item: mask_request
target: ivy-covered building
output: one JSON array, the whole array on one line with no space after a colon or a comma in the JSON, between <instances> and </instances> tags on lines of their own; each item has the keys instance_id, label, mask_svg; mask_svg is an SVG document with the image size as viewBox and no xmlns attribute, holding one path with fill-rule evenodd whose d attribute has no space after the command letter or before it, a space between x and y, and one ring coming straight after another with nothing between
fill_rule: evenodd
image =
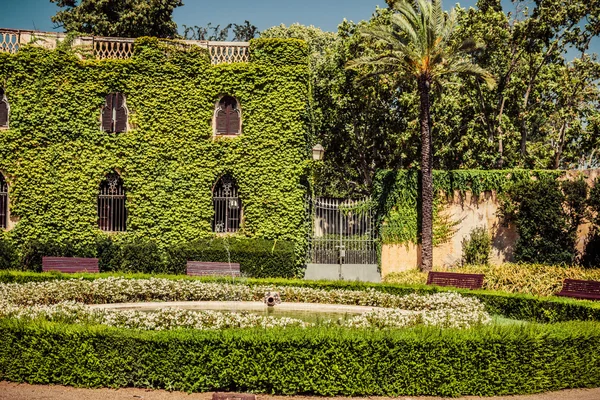
<instances>
[{"instance_id":1,"label":"ivy-covered building","mask_svg":"<svg viewBox=\"0 0 600 400\"><path fill-rule=\"evenodd\" d=\"M306 236L305 198L308 152L307 134L304 119L308 95L306 43L298 40L258 39L245 46L245 61L234 62L236 49L221 49L221 60L215 60L215 52L200 43L165 42L152 38L141 38L115 49L130 49L122 58L94 57L97 45L87 52L64 41L52 50L35 44L0 53L0 223L9 237L22 246L31 241L69 242L83 249L105 236L154 241L161 248L223 234L266 239L293 240L301 246Z\"/></svg>"}]
</instances>

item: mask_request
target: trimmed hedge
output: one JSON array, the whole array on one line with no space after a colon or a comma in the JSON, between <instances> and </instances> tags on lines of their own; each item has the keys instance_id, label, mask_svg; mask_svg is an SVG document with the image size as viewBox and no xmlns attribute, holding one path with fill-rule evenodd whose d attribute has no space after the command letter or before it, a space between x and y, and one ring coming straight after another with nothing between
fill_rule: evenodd
<instances>
[{"instance_id":1,"label":"trimmed hedge","mask_svg":"<svg viewBox=\"0 0 600 400\"><path fill-rule=\"evenodd\" d=\"M234 263L240 263L241 272L248 276L256 278L276 277L291 278L301 276L302 268L296 260L294 244L292 242L255 239L243 239L231 238L227 240L203 240L184 244L168 249L168 260L174 271L185 274L186 260L225 262L230 261Z\"/></svg>"},{"instance_id":2,"label":"trimmed hedge","mask_svg":"<svg viewBox=\"0 0 600 400\"><path fill-rule=\"evenodd\" d=\"M195 392L206 391L233 391L281 394L297 394L361 396L439 395L443 396L523 394L554 390L600 386L600 324L596 322L574 322L554 325L500 326L461 331L426 328L374 332L366 330L308 329L143 332L103 327L69 326L47 323L23 323L10 320L0 320L0 379L39 384L59 384L89 387L146 387Z\"/></svg>"},{"instance_id":3,"label":"trimmed hedge","mask_svg":"<svg viewBox=\"0 0 600 400\"><path fill-rule=\"evenodd\" d=\"M241 270L245 275L259 278L264 277L283 277L290 278L299 276L302 270L296 258L294 242L233 237L204 239L172 246L162 250L154 241L136 239L128 240L101 237L95 245L82 249L70 243L60 243L31 241L25 246L20 260L13 257L6 263L0 255L0 269L13 267L34 271L41 271L42 256L87 257L98 257L100 270L104 272L186 274L186 260L225 262L239 263ZM0 251L2 246L7 241L0 241Z\"/></svg>"},{"instance_id":4,"label":"trimmed hedge","mask_svg":"<svg viewBox=\"0 0 600 400\"><path fill-rule=\"evenodd\" d=\"M49 280L82 278L91 280L111 276L117 276L134 279L147 279L151 277L158 277L172 279L199 279L209 282L218 282L237 283L249 285L262 285L306 287L329 290L339 289L352 290L375 290L397 295L406 295L412 293L427 294L445 291L454 291L464 295L476 297L485 304L488 312L511 318L535 322L552 323L570 321L600 321L600 302L595 302L555 297L539 297L522 294L496 292L484 290L470 290L420 285L413 285L377 284L362 282L338 281L309 281L297 279L282 279L278 278L260 279L247 279L215 278L211 277L195 278L182 276L138 274L113 274L109 273L95 274L77 274L39 273L8 271L0 271L0 282L7 283L24 283L33 281L37 282Z\"/></svg>"}]
</instances>

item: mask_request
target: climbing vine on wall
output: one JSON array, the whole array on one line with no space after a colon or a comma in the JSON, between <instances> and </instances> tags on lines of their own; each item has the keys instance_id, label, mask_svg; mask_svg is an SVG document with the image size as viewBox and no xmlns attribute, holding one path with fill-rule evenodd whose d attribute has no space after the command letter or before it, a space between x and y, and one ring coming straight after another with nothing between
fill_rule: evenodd
<instances>
[{"instance_id":1,"label":"climbing vine on wall","mask_svg":"<svg viewBox=\"0 0 600 400\"><path fill-rule=\"evenodd\" d=\"M388 244L398 244L417 243L419 228L418 224L419 182L417 170L379 171L374 184L374 192L373 197L377 208L376 213L377 226L382 242ZM475 196L487 191L502 193L515 183L534 178L545 178L556 179L562 175L564 171L547 170L455 170L453 171L434 171L434 186L438 196L434 204L434 243L442 243L452 236L453 228L458 222L452 220L443 212L444 206L449 197L457 191L463 194L469 191Z\"/></svg>"},{"instance_id":2,"label":"climbing vine on wall","mask_svg":"<svg viewBox=\"0 0 600 400\"><path fill-rule=\"evenodd\" d=\"M71 49L48 50L27 45L14 54L0 53L0 80L11 106L11 129L0 132L0 168L10 183L10 213L18 222L9 234L20 246L31 240L73 242L82 248L94 243L102 235L97 222L97 197L100 183L104 176L114 170L122 176L127 195L127 231L118 238L141 238L155 242L161 247L211 236L212 186L222 174L229 173L236 179L244 208L241 236L294 240L302 250L306 236L303 198L307 189L300 183L307 172L306 131L304 121L307 99L307 45L300 40L260 39L252 41L250 47L252 62L211 65L207 51L200 48L182 48L150 38L136 40L134 57L124 60L80 60ZM243 114L243 134L236 138L213 139L212 120L215 103L225 93L239 100ZM124 92L129 113L129 130L120 134L103 133L100 128L100 111L107 93Z\"/></svg>"}]
</instances>

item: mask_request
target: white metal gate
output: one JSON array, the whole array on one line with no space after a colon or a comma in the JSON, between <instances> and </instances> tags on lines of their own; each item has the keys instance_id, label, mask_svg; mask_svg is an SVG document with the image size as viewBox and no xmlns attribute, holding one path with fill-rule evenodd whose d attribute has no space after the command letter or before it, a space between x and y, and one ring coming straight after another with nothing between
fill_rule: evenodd
<instances>
[{"instance_id":1,"label":"white metal gate","mask_svg":"<svg viewBox=\"0 0 600 400\"><path fill-rule=\"evenodd\" d=\"M314 274L310 278L325 279L378 280L379 275L377 271L377 251L373 226L373 213L371 203L368 198L357 200L326 198L315 198L312 203L312 230L307 275Z\"/></svg>"}]
</instances>

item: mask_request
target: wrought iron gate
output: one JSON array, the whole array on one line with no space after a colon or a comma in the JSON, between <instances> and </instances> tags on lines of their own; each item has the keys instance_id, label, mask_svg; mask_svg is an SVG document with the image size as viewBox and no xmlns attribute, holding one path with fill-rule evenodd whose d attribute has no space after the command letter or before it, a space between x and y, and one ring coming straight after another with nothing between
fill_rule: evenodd
<instances>
[{"instance_id":1,"label":"wrought iron gate","mask_svg":"<svg viewBox=\"0 0 600 400\"><path fill-rule=\"evenodd\" d=\"M313 227L309 258L309 263L314 264L362 264L377 265L377 259L371 202L367 199L357 200L351 200L328 198L315 198L312 203Z\"/></svg>"}]
</instances>

